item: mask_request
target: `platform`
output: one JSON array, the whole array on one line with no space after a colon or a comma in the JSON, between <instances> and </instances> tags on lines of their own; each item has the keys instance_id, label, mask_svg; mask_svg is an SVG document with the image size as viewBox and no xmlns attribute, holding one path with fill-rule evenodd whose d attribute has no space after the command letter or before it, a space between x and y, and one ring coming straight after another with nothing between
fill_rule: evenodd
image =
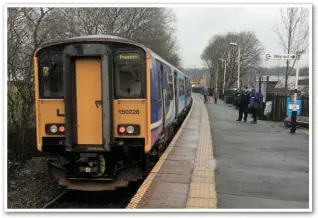
<instances>
[{"instance_id":1,"label":"platform","mask_svg":"<svg viewBox=\"0 0 318 218\"><path fill-rule=\"evenodd\" d=\"M208 209L217 207L217 199L215 187L215 183L213 163L213 155L212 138L210 128L209 119L206 107L199 95L193 94L193 105L187 117L166 150L139 189L126 208L132 209L139 208L203 208Z\"/></svg>"},{"instance_id":2,"label":"platform","mask_svg":"<svg viewBox=\"0 0 318 218\"><path fill-rule=\"evenodd\" d=\"M310 178L310 168L309 161L310 153L309 134L297 128L296 134L291 134L289 129L285 129L282 122L278 122L259 120L257 124L249 124L253 120L249 113L248 122L237 122L239 111L229 107L222 101L219 101L217 105L213 103L207 105L209 117L212 126L211 130L213 139L214 157L218 163L215 172L215 178L218 201L218 209L295 209L304 209L309 208Z\"/></svg>"}]
</instances>

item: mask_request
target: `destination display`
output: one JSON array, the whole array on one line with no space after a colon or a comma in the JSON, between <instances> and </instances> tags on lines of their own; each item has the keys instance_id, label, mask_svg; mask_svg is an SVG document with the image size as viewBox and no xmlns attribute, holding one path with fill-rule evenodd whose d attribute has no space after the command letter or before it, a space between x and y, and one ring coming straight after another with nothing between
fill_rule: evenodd
<instances>
[{"instance_id":1,"label":"destination display","mask_svg":"<svg viewBox=\"0 0 318 218\"><path fill-rule=\"evenodd\" d=\"M136 53L124 53L120 54L117 54L116 59L118 61L139 61L140 59L140 54Z\"/></svg>"}]
</instances>

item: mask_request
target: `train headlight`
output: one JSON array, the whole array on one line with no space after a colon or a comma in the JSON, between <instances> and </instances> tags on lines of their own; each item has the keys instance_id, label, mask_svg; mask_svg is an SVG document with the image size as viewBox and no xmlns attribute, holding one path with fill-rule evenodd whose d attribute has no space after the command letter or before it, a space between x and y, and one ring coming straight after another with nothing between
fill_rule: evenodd
<instances>
[{"instance_id":1,"label":"train headlight","mask_svg":"<svg viewBox=\"0 0 318 218\"><path fill-rule=\"evenodd\" d=\"M56 133L58 131L58 127L56 125L52 125L51 127L50 125L50 129L51 133Z\"/></svg>"},{"instance_id":2,"label":"train headlight","mask_svg":"<svg viewBox=\"0 0 318 218\"><path fill-rule=\"evenodd\" d=\"M134 133L134 127L132 126L128 126L126 130L128 134L129 133L130 134Z\"/></svg>"}]
</instances>

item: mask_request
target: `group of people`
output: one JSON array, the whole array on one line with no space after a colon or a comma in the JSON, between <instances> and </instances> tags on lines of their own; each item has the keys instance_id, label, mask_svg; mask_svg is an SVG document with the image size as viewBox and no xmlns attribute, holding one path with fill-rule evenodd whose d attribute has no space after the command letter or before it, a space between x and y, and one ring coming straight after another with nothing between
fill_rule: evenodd
<instances>
[{"instance_id":1,"label":"group of people","mask_svg":"<svg viewBox=\"0 0 318 218\"><path fill-rule=\"evenodd\" d=\"M244 87L241 92L238 92L237 95L239 96L239 100L237 106L239 110L239 116L237 120L235 121L242 121L243 117L243 113L244 115L244 122L247 122L248 113L248 109L250 108L252 113L253 119L253 121L251 121L251 124L256 124L257 122L257 115L259 110L261 106L261 94L257 92L255 88L250 91L247 86L244 86ZM209 102L209 91L208 89L205 85L203 88L204 102L205 104ZM213 92L213 97L215 101L215 104L217 104L219 97L219 93L216 87Z\"/></svg>"},{"instance_id":2,"label":"group of people","mask_svg":"<svg viewBox=\"0 0 318 218\"><path fill-rule=\"evenodd\" d=\"M243 115L244 113L244 122L247 122L248 112L248 108L251 108L252 115L253 117L253 121L251 121L251 124L256 124L257 122L257 115L259 110L261 106L261 94L257 92L255 88L250 91L249 91L247 86L246 85L240 93L236 93L239 95L239 101L237 107L238 105L239 112L239 116L237 120L235 121L242 121Z\"/></svg>"},{"instance_id":3,"label":"group of people","mask_svg":"<svg viewBox=\"0 0 318 218\"><path fill-rule=\"evenodd\" d=\"M208 86L204 86L203 88L204 102L205 104L209 102L209 97L210 99L209 95L209 91L207 87ZM215 101L215 104L217 104L219 97L219 93L216 87L213 92L213 97Z\"/></svg>"}]
</instances>

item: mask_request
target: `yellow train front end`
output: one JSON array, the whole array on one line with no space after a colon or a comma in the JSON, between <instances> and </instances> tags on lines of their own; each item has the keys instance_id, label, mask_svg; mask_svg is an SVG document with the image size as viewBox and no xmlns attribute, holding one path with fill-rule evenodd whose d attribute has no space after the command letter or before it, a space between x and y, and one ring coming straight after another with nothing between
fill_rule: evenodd
<instances>
[{"instance_id":1,"label":"yellow train front end","mask_svg":"<svg viewBox=\"0 0 318 218\"><path fill-rule=\"evenodd\" d=\"M34 60L37 136L37 147L39 151L55 154L49 162L50 171L59 179L60 183L71 189L86 190L107 190L128 185L128 183L142 178L145 152L150 149L150 103L147 98L150 94L150 69L148 57L145 48L128 40L117 38L78 37L60 42L45 45L35 53Z\"/></svg>"}]
</instances>

